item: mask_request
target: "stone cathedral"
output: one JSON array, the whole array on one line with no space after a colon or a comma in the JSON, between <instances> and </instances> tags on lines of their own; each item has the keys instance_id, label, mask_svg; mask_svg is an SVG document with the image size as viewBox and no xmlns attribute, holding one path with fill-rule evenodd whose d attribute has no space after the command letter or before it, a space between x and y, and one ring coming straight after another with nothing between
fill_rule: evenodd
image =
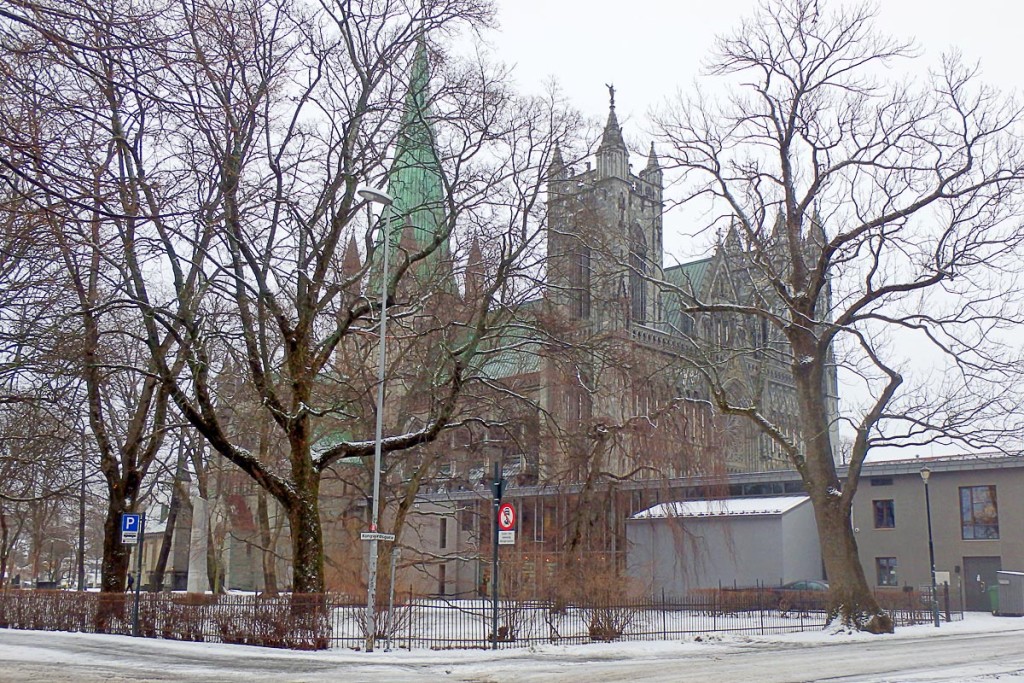
<instances>
[{"instance_id":1,"label":"stone cathedral","mask_svg":"<svg viewBox=\"0 0 1024 683\"><path fill-rule=\"evenodd\" d=\"M733 402L756 406L777 426L798 440L795 399L786 344L766 326L733 316L688 313L686 301L748 303L762 291L757 271L735 230L725 232L707 257L670 267L664 264L663 172L652 144L638 174L634 174L610 87L609 111L594 157L568 164L556 148L547 172L546 270L543 296L522 307L520 330L498 341L479 369L490 385L504 389L491 398L489 420L452 430L429 448L438 466L419 494L419 515L410 519L408 541L422 554L408 566L422 592L465 597L482 592L488 583L489 510L488 487L492 463L499 462L519 512L518 575L525 595L537 595L578 579L581 571L593 572L597 583L622 571L626 550L625 519L659 501L728 495L725 475L790 468L782 452L747 419L721 414L711 397L715 386ZM837 412L835 372L830 374L830 410Z\"/></svg>"},{"instance_id":2,"label":"stone cathedral","mask_svg":"<svg viewBox=\"0 0 1024 683\"><path fill-rule=\"evenodd\" d=\"M735 231L726 231L707 257L670 267L664 263L663 172L653 144L635 175L616 110L611 87L607 117L594 157L567 163L556 147L547 170L546 249L543 294L519 307L514 324L491 340L473 371L479 380L465 396L461 425L445 430L436 441L386 458L381 517L394 521L397 508L409 507L401 535L404 576L421 593L471 596L487 584L488 484L496 462L518 502L523 575L536 589L589 552L592 566L615 573L624 565L624 519L660 500L706 495L691 485L695 479L710 487L730 474L789 468L782 453L746 419L722 414L714 405L712 386L737 401L758 406L773 423L797 439L795 401L786 346L768 327L724 315L689 314L685 302L745 302L758 295L758 274ZM442 170L431 125L427 52L422 44L417 48L388 188L405 223L394 235L396 252L413 253L435 239L443 220ZM358 533L367 521L367 467L363 461L341 463L322 488L329 587L357 592L365 574ZM478 298L487 275L478 243L473 243L465 263L455 264L449 244L441 244L431 261L418 264L407 286L430 289L413 298L423 302L424 315L451 316ZM429 400L394 381L388 385L387 430L400 430ZM238 493L232 519L254 519L255 497ZM254 529L233 523L240 544L260 550ZM345 254L344 272L357 274L362 266L354 240ZM256 559L240 560L234 574L257 574ZM838 406L833 372L829 380L832 413ZM372 280L352 295L371 295Z\"/></svg>"}]
</instances>

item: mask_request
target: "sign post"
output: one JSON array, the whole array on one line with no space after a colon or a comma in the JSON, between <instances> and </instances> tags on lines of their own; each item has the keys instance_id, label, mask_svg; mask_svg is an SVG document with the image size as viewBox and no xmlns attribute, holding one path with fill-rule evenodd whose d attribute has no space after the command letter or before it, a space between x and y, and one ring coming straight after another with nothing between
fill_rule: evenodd
<instances>
[{"instance_id":1,"label":"sign post","mask_svg":"<svg viewBox=\"0 0 1024 683\"><path fill-rule=\"evenodd\" d=\"M492 649L496 650L498 641L498 599L499 577L499 555L498 551L499 539L499 510L504 488L504 482L502 476L502 467L500 462L495 462L492 482L493 534L492 538L493 572L491 585L492 589Z\"/></svg>"},{"instance_id":2,"label":"sign post","mask_svg":"<svg viewBox=\"0 0 1024 683\"><path fill-rule=\"evenodd\" d=\"M145 515L140 513L123 513L121 521L121 536L122 544L136 545L136 568L134 584L134 600L132 622L132 635L137 638L140 634L139 623L139 609L142 573L142 562L145 519Z\"/></svg>"}]
</instances>

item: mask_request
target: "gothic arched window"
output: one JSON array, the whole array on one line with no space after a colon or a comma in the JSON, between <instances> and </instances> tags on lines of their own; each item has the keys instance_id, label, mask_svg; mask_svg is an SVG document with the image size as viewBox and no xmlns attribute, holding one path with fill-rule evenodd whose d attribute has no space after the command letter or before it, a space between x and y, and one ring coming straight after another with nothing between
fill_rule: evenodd
<instances>
[{"instance_id":1,"label":"gothic arched window","mask_svg":"<svg viewBox=\"0 0 1024 683\"><path fill-rule=\"evenodd\" d=\"M580 240L570 254L570 263L569 282L571 305L571 315L577 319L590 319L591 310L591 248Z\"/></svg>"},{"instance_id":2,"label":"gothic arched window","mask_svg":"<svg viewBox=\"0 0 1024 683\"><path fill-rule=\"evenodd\" d=\"M635 322L642 323L647 322L647 286L646 277L648 273L647 266L647 245L645 237L639 226L634 226L631 235L630 244L629 267L630 317Z\"/></svg>"}]
</instances>

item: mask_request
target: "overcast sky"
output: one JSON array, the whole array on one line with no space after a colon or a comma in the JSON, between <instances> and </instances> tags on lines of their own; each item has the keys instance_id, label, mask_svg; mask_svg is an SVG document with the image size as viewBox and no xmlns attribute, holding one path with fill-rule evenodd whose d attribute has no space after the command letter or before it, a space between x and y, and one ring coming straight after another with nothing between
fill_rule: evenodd
<instances>
[{"instance_id":1,"label":"overcast sky","mask_svg":"<svg viewBox=\"0 0 1024 683\"><path fill-rule=\"evenodd\" d=\"M619 113L640 136L648 109L680 89L687 89L699 75L701 60L709 53L716 35L729 32L756 7L754 0L498 0L500 29L488 37L502 59L515 65L516 83L526 92L540 92L548 78L556 78L573 104L589 115L603 115L608 104L605 83L615 83ZM965 3L948 0L885 0L879 9L879 27L895 36L915 39L923 50L922 60L935 64L943 52L957 46L968 60L981 60L985 80L1006 88L1020 87L1021 43L1024 36L1024 4L1007 0L973 0Z\"/></svg>"}]
</instances>

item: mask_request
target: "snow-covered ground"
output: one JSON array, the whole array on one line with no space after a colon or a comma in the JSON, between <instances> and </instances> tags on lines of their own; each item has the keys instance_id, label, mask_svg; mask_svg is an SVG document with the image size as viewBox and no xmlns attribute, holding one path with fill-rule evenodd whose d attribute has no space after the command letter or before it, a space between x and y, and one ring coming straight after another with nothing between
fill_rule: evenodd
<instances>
[{"instance_id":1,"label":"snow-covered ground","mask_svg":"<svg viewBox=\"0 0 1024 683\"><path fill-rule=\"evenodd\" d=\"M680 641L633 642L569 646L549 646L493 652L480 650L365 652L338 650L308 653L239 646L144 639L105 635L0 630L0 681L346 681L586 681L672 681L784 683L815 681L878 683L979 683L1024 681L1024 620L971 613L961 622L903 628L888 636L843 633L811 632L765 636L703 636Z\"/></svg>"}]
</instances>

